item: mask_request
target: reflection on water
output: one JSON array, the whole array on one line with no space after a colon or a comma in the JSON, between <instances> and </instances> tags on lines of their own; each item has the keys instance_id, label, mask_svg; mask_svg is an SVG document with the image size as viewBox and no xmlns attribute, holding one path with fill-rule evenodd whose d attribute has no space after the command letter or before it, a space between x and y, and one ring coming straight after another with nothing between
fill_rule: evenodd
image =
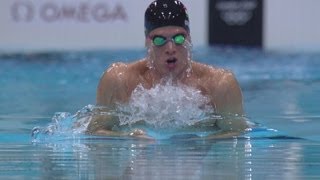
<instances>
[{"instance_id":1,"label":"reflection on water","mask_svg":"<svg viewBox=\"0 0 320 180\"><path fill-rule=\"evenodd\" d=\"M261 123L266 126L276 129L290 136L299 137L319 141L320 135L318 128L320 124L319 104L320 100L320 80L306 80L302 81L290 80L274 80L272 81L266 81L262 84L258 84L257 82L253 82L244 89L245 103L246 108L250 118L257 122Z\"/></svg>"},{"instance_id":2,"label":"reflection on water","mask_svg":"<svg viewBox=\"0 0 320 180\"><path fill-rule=\"evenodd\" d=\"M46 179L54 177L58 179L170 179L211 179L214 177L216 179L307 179L313 177L319 177L318 169L320 168L320 153L314 149L320 149L319 144L304 140L290 139L252 139L248 138L213 141L182 141L159 141L155 142L143 141L138 141L126 139L117 139L97 137L88 137L76 140L65 140L50 144L20 145L12 145L2 146L0 153L0 177L4 177L19 178L19 174L25 178L33 178Z\"/></svg>"},{"instance_id":3,"label":"reflection on water","mask_svg":"<svg viewBox=\"0 0 320 180\"><path fill-rule=\"evenodd\" d=\"M30 171L38 171L31 175L44 179L53 177L70 179L187 179L233 179L303 179L311 177L319 177L318 170L320 166L320 154L316 149L320 149L320 144L305 140L282 136L275 130L258 127L240 137L221 140L194 140L186 138L174 138L153 141L119 137L93 136L83 135L85 127L74 126L74 122L87 122L94 111L95 106L88 105L73 115L66 113L58 113L52 118L52 123L42 128L35 128L32 133L34 145L25 145L23 157L13 153L11 159L17 159L12 164L0 165L0 172L4 168L9 169L19 163L22 172L26 171L28 163L32 163ZM10 151L22 151L21 147L9 146ZM2 156L0 151L0 160L7 160L11 157ZM8 170L4 177L9 176L12 170ZM24 177L29 176L25 172ZM6 150L2 151L6 155Z\"/></svg>"}]
</instances>

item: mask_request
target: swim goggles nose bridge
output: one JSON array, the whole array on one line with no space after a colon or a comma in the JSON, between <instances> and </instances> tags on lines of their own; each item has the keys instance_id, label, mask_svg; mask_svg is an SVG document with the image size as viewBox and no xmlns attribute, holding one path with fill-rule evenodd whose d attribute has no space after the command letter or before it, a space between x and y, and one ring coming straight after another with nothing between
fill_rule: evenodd
<instances>
[{"instance_id":1,"label":"swim goggles nose bridge","mask_svg":"<svg viewBox=\"0 0 320 180\"><path fill-rule=\"evenodd\" d=\"M155 46L161 46L165 45L168 41L171 41L177 45L182 45L185 41L185 36L182 34L178 34L171 37L172 38L168 38L161 36L157 35L152 38L152 41Z\"/></svg>"}]
</instances>

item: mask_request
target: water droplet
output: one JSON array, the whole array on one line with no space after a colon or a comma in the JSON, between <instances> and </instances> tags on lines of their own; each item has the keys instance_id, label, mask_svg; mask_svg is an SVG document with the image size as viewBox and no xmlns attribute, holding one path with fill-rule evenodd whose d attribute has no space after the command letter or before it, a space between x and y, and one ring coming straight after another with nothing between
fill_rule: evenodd
<instances>
[{"instance_id":1,"label":"water droplet","mask_svg":"<svg viewBox=\"0 0 320 180\"><path fill-rule=\"evenodd\" d=\"M35 127L32 129L31 136L33 140L37 139L39 132L40 134L41 128L39 127Z\"/></svg>"}]
</instances>

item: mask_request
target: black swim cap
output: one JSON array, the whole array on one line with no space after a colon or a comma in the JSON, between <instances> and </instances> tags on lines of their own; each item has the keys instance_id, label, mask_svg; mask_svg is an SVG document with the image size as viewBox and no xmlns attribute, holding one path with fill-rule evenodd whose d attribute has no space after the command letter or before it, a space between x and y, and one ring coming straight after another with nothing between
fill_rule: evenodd
<instances>
[{"instance_id":1,"label":"black swim cap","mask_svg":"<svg viewBox=\"0 0 320 180\"><path fill-rule=\"evenodd\" d=\"M182 27L188 31L189 32L190 31L189 26L189 19L186 8L180 1L176 0L157 0L153 2L152 2L146 10L145 15L145 35L149 34L151 31L157 28L167 26L178 26Z\"/></svg>"}]
</instances>

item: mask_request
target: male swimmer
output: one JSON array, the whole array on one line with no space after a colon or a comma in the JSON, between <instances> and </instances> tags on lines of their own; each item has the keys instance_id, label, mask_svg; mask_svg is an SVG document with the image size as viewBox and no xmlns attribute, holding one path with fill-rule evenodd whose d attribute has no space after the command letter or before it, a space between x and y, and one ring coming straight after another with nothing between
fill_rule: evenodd
<instances>
[{"instance_id":1,"label":"male swimmer","mask_svg":"<svg viewBox=\"0 0 320 180\"><path fill-rule=\"evenodd\" d=\"M199 63L191 59L190 53L191 41L189 23L189 19L186 8L179 0L156 0L149 5L145 12L145 17L144 21L145 29L145 44L148 50L146 58L128 64L120 63L114 63L104 74L101 79L97 89L97 106L101 106L115 109L118 104L123 104L128 103L134 90L139 86L149 89L170 80L172 84L181 85L191 87L201 91L201 94L209 99L209 105L213 108L214 112L226 118L216 121L214 125L226 134L236 135L244 131L248 126L244 118L231 119L226 117L242 117L244 113L242 102L242 94L239 85L232 72L219 68ZM141 128L130 132L124 132L116 130L112 127L119 125L119 121L115 118L108 115L99 115L93 117L87 129L87 133L96 135L125 136L149 137ZM216 138L216 135L211 136Z\"/></svg>"}]
</instances>

